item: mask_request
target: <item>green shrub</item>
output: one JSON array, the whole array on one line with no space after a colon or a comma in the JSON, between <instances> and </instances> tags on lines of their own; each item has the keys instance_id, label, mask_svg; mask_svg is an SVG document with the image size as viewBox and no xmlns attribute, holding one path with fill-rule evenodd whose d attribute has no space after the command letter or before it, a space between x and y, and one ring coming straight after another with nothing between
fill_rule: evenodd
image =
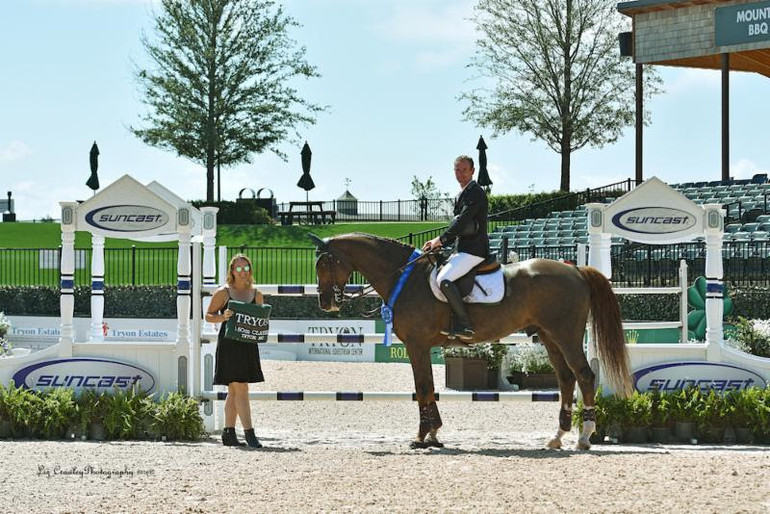
<instances>
[{"instance_id":1,"label":"green shrub","mask_svg":"<svg viewBox=\"0 0 770 514\"><path fill-rule=\"evenodd\" d=\"M770 323L766 320L750 320L743 317L739 317L734 323L734 333L732 336L740 343L742 348L749 353L757 356L770 358Z\"/></svg>"},{"instance_id":2,"label":"green shrub","mask_svg":"<svg viewBox=\"0 0 770 514\"><path fill-rule=\"evenodd\" d=\"M127 390L117 389L110 394L103 397L104 411L103 423L107 439L119 439L128 440L146 437L154 412L154 407L147 394L142 391L137 392L133 387Z\"/></svg>"},{"instance_id":3,"label":"green shrub","mask_svg":"<svg viewBox=\"0 0 770 514\"><path fill-rule=\"evenodd\" d=\"M671 416L673 421L686 422L692 422L697 421L702 404L701 398L703 393L697 388L693 387L690 387L670 393L671 405Z\"/></svg>"},{"instance_id":4,"label":"green shrub","mask_svg":"<svg viewBox=\"0 0 770 514\"><path fill-rule=\"evenodd\" d=\"M35 423L31 428L34 435L49 439L59 439L64 437L66 431L73 423L77 415L76 405L73 390L68 388L54 388L41 393L30 392L28 393L38 397L39 401L35 402L38 413L31 416Z\"/></svg>"},{"instance_id":5,"label":"green shrub","mask_svg":"<svg viewBox=\"0 0 770 514\"><path fill-rule=\"evenodd\" d=\"M180 393L169 393L162 398L153 414L152 430L156 434L169 440L198 440L206 433L203 425L203 421L200 415L198 401L194 398L185 396Z\"/></svg>"},{"instance_id":6,"label":"green shrub","mask_svg":"<svg viewBox=\"0 0 770 514\"><path fill-rule=\"evenodd\" d=\"M12 381L7 387L0 383L0 417L10 421L12 435L17 438L32 435L39 421L39 415L40 411L38 407L40 400L39 396L28 390L22 387L17 387Z\"/></svg>"},{"instance_id":7,"label":"green shrub","mask_svg":"<svg viewBox=\"0 0 770 514\"><path fill-rule=\"evenodd\" d=\"M256 202L248 201L240 201L236 202L226 201L215 202L193 201L190 203L197 208L204 206L211 206L218 207L217 218L217 224L222 225L248 225L271 224L273 220L265 209L258 206Z\"/></svg>"}]
</instances>

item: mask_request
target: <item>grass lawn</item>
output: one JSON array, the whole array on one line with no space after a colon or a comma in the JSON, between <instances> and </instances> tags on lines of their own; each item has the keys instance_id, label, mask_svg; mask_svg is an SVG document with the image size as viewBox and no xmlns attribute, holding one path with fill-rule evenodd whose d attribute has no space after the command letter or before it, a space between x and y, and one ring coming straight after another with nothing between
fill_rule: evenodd
<instances>
[{"instance_id":1,"label":"grass lawn","mask_svg":"<svg viewBox=\"0 0 770 514\"><path fill-rule=\"evenodd\" d=\"M217 244L232 247L246 246L251 247L307 247L311 246L306 233L311 232L321 237L353 232L361 232L393 238L446 226L444 222L409 222L373 223L341 223L315 226L305 225L284 226L276 225L227 225L218 227ZM59 223L0 223L0 248L57 248L61 243L61 232ZM175 242L149 243L124 239L107 238L105 242L106 248L153 247L176 247ZM75 248L91 248L90 235L86 232L76 232Z\"/></svg>"},{"instance_id":2,"label":"grass lawn","mask_svg":"<svg viewBox=\"0 0 770 514\"><path fill-rule=\"evenodd\" d=\"M231 225L218 227L216 246L228 246L230 256L243 249L255 264L255 279L257 283L302 284L315 282L314 266L315 256L307 235L310 231L321 238L355 231L394 238L444 227L445 223L398 222L394 223L342 223L321 226ZM58 252L41 250L58 248L62 242L59 223L0 223L0 285L34 286L38 285L57 286L59 282ZM105 242L105 281L107 285L134 284L151 285L176 283L177 253L178 245L174 242L150 243L121 239L107 238ZM91 237L87 232L77 232L75 243L76 250L75 285L90 285ZM413 243L418 246L427 238L421 236Z\"/></svg>"}]
</instances>

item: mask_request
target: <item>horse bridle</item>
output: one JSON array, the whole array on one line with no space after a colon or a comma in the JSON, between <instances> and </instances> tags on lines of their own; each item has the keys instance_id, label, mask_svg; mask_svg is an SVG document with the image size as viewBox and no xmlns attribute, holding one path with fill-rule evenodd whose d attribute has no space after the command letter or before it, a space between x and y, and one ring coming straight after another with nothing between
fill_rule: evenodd
<instances>
[{"instance_id":1,"label":"horse bridle","mask_svg":"<svg viewBox=\"0 0 770 514\"><path fill-rule=\"evenodd\" d=\"M400 275L409 265L432 253L432 252L424 253L414 259L408 261L402 266L380 277L375 277L369 280L369 284L365 287L355 293L346 294L344 290L344 286L341 288L337 285L335 264L346 265L351 271L356 271L355 267L348 262L334 254L329 248L327 242L319 238L313 234L307 234L316 245L316 269L319 261L323 257L327 257L329 264L332 282L332 289L335 302L338 306L364 296L375 290L372 284L383 279L387 279L392 276ZM317 290L320 294L320 285Z\"/></svg>"}]
</instances>

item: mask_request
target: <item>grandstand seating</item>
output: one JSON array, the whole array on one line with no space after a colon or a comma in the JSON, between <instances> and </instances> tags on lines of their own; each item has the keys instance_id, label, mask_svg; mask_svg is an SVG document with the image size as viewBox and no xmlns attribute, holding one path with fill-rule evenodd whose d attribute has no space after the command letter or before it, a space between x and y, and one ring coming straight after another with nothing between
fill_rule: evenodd
<instances>
[{"instance_id":1,"label":"grandstand seating","mask_svg":"<svg viewBox=\"0 0 770 514\"><path fill-rule=\"evenodd\" d=\"M770 254L770 214L765 212L770 194L770 183L765 175L757 175L755 179L734 181L730 183L712 182L699 182L676 184L671 186L697 204L710 203L722 204L727 212L724 241L736 243L737 247L756 245L751 251L740 248L723 248L724 259L745 259L749 256L767 258ZM490 234L490 246L502 261L502 247L521 250L525 248L533 249L540 248L542 256L550 252L558 258L574 258L576 244L588 244L587 223L585 205L572 210L551 212L546 218L529 218L519 223L500 227ZM703 260L706 252L701 245L680 246L671 245L660 250L636 249L629 248L629 259L638 262L647 261L659 263L669 261L674 265L678 259ZM620 255L628 246L628 241L613 236L611 243L611 255ZM611 203L616 198L606 198L605 203ZM703 242L702 236L695 241Z\"/></svg>"}]
</instances>

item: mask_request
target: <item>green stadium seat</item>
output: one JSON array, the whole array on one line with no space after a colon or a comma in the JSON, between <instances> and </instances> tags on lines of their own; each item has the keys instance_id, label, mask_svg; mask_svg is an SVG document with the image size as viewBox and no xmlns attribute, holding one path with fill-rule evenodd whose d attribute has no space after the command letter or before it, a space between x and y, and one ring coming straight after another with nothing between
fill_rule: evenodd
<instances>
[{"instance_id":1,"label":"green stadium seat","mask_svg":"<svg viewBox=\"0 0 770 514\"><path fill-rule=\"evenodd\" d=\"M753 222L751 223L743 223L741 231L748 232L753 232L759 229L759 223Z\"/></svg>"},{"instance_id":2,"label":"green stadium seat","mask_svg":"<svg viewBox=\"0 0 770 514\"><path fill-rule=\"evenodd\" d=\"M740 231L732 234L732 241L750 241L751 239L751 232Z\"/></svg>"},{"instance_id":3,"label":"green stadium seat","mask_svg":"<svg viewBox=\"0 0 770 514\"><path fill-rule=\"evenodd\" d=\"M759 224L759 230L763 231L770 232L770 221L766 221Z\"/></svg>"},{"instance_id":4,"label":"green stadium seat","mask_svg":"<svg viewBox=\"0 0 770 514\"><path fill-rule=\"evenodd\" d=\"M757 230L753 232L752 231L751 237L752 241L766 241L770 240L770 233L767 231Z\"/></svg>"}]
</instances>

